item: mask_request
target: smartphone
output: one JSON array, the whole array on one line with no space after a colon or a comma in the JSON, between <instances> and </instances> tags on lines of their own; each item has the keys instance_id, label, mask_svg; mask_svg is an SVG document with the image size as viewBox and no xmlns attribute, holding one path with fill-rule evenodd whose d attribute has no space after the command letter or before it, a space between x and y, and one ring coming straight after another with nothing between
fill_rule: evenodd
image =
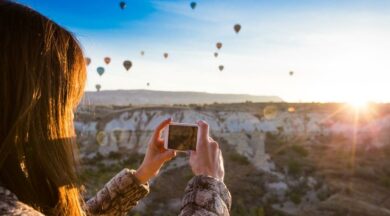
<instances>
[{"instance_id":1,"label":"smartphone","mask_svg":"<svg viewBox=\"0 0 390 216\"><path fill-rule=\"evenodd\" d=\"M187 151L191 150L195 151L198 139L198 125L196 124L188 124L171 122L167 127L165 133L164 143L164 147L167 149L171 149L181 151Z\"/></svg>"}]
</instances>

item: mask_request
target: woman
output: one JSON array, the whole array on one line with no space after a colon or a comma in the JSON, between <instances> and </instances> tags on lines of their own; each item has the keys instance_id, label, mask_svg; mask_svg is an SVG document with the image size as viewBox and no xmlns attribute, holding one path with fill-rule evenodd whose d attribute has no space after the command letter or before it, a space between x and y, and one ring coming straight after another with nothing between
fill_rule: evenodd
<instances>
[{"instance_id":1,"label":"woman","mask_svg":"<svg viewBox=\"0 0 390 216\"><path fill-rule=\"evenodd\" d=\"M157 128L150 142L143 162L137 170L124 169L110 180L96 196L84 203L80 193L76 171L77 159L75 148L75 136L73 124L73 112L83 94L86 77L86 68L81 48L72 35L60 26L33 10L12 2L0 0L0 173L0 215L42 215L124 215L142 199L149 191L148 180L157 175L163 163L174 157L176 153L164 149L160 134L164 127L170 123L170 119L162 122ZM185 191L180 215L228 215L231 202L230 194L223 182L224 173L222 156L217 143L209 137L207 122L199 121L201 137L196 152L191 152L190 163L195 176L189 183Z\"/></svg>"}]
</instances>

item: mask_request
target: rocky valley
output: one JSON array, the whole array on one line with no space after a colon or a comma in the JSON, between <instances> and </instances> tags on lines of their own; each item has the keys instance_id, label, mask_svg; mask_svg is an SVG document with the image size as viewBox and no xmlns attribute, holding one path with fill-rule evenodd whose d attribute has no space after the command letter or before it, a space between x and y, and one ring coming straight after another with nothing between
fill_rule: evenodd
<instances>
[{"instance_id":1,"label":"rocky valley","mask_svg":"<svg viewBox=\"0 0 390 216\"><path fill-rule=\"evenodd\" d=\"M175 122L193 123L200 119L209 122L211 135L219 142L224 156L226 173L225 181L233 196L232 215L390 215L390 105L371 105L364 110L358 110L343 104L314 104L262 103L242 103L198 105L114 106L80 105L76 113L75 124L82 161L80 175L86 190L86 197L90 197L112 177L124 167L136 169L142 161L149 139L157 124L171 116ZM151 193L130 213L134 215L177 215L180 209L180 200L187 182L193 176L185 153L181 153L174 159L166 164L158 176L151 181Z\"/></svg>"}]
</instances>

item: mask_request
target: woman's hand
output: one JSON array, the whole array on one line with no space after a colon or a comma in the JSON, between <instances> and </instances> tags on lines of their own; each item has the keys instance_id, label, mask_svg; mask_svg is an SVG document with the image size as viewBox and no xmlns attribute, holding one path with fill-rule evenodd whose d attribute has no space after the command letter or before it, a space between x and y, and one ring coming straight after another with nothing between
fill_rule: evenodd
<instances>
[{"instance_id":1,"label":"woman's hand","mask_svg":"<svg viewBox=\"0 0 390 216\"><path fill-rule=\"evenodd\" d=\"M165 120L157 126L151 139L149 142L147 150L143 161L141 165L137 170L135 174L136 178L143 184L147 182L151 178L157 175L160 169L165 162L170 160L177 155L174 150L166 150L164 147L164 141L161 137L161 134L164 128L171 122L171 117L170 119Z\"/></svg>"},{"instance_id":2,"label":"woman's hand","mask_svg":"<svg viewBox=\"0 0 390 216\"><path fill-rule=\"evenodd\" d=\"M209 135L209 128L208 124L204 121L198 121L198 124L200 132L199 140L198 141L196 151L191 151L190 159L190 163L192 170L195 175L203 175L212 177L217 179L223 182L224 176L224 167L222 155L220 148L218 143L213 140Z\"/></svg>"}]
</instances>

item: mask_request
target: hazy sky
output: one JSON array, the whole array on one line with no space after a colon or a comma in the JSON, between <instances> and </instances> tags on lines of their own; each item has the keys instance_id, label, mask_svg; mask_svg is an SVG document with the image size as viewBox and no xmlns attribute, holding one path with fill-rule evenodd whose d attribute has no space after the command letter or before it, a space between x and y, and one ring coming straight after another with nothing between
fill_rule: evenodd
<instances>
[{"instance_id":1,"label":"hazy sky","mask_svg":"<svg viewBox=\"0 0 390 216\"><path fill-rule=\"evenodd\" d=\"M95 84L101 84L103 90L112 89L141 89L183 91L202 91L220 93L244 93L258 95L277 95L288 101L349 101L358 99L390 103L390 0L384 0L318 0L304 0L300 1L286 0L198 0L195 11L190 8L190 0L126 0L127 6L125 10L119 9L119 1L107 0L81 1L71 0L22 0L21 2L34 8L73 32L81 42L86 55L92 59L92 63L88 66L88 77L87 90L95 90ZM133 66L128 73L121 64L125 59L132 60ZM218 40L224 43L218 58L213 57ZM96 72L97 66L104 66L107 71L101 78ZM240 34L235 34L232 26L239 22L242 26ZM107 67L103 60L104 56L110 56L113 60ZM164 51L169 53L169 59L162 58ZM218 69L218 65L226 66L222 73ZM295 72L294 76L289 76L290 69ZM141 50L145 50L145 56L140 55Z\"/></svg>"}]
</instances>

